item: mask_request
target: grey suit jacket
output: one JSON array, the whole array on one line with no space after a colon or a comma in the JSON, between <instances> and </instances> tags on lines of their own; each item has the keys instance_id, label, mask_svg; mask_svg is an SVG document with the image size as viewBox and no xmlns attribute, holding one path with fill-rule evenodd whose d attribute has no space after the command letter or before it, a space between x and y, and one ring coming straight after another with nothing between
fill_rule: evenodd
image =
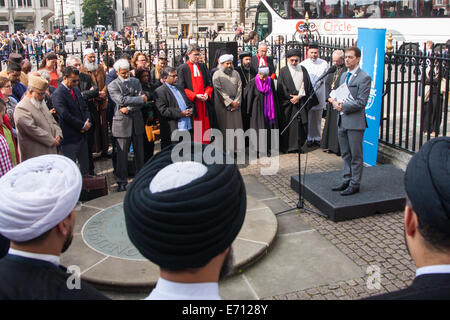
<instances>
[{"instance_id":1,"label":"grey suit jacket","mask_svg":"<svg viewBox=\"0 0 450 320\"><path fill-rule=\"evenodd\" d=\"M348 84L348 87L353 99L343 103L342 107L343 115L339 114L338 121L338 125L343 128L349 130L364 130L367 126L365 111L365 107L370 94L371 82L370 76L358 67L355 73L351 78ZM340 85L345 83L347 72L343 72L340 78Z\"/></svg>"},{"instance_id":2,"label":"grey suit jacket","mask_svg":"<svg viewBox=\"0 0 450 320\"><path fill-rule=\"evenodd\" d=\"M137 135L143 134L145 131L141 109L143 106L144 102L141 96L142 94L142 87L138 79L130 77L128 82L123 82L118 78L111 82L108 86L108 91L111 98L116 104L114 112L112 127L112 135L117 138L126 138L132 136L132 129L134 126L134 133ZM124 114L119 110L124 107L126 107L130 110L128 114Z\"/></svg>"}]
</instances>

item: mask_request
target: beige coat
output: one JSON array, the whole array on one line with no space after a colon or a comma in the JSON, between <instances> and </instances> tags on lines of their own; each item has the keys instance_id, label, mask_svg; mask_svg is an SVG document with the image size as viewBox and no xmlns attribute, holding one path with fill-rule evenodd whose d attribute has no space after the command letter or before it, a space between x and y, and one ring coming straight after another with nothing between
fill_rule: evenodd
<instances>
[{"instance_id":1,"label":"beige coat","mask_svg":"<svg viewBox=\"0 0 450 320\"><path fill-rule=\"evenodd\" d=\"M61 129L51 114L46 106L42 111L33 105L28 97L25 96L17 105L14 112L14 117L18 138L18 144L21 160L24 161L30 158L46 154L57 154L57 148L53 145L57 136L63 137Z\"/></svg>"}]
</instances>

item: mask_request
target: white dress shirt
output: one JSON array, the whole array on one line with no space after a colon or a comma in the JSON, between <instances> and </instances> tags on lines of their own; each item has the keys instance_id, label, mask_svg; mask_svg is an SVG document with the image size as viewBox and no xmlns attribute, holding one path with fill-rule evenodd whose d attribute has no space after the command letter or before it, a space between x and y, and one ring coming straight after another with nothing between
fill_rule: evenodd
<instances>
[{"instance_id":1,"label":"white dress shirt","mask_svg":"<svg viewBox=\"0 0 450 320\"><path fill-rule=\"evenodd\" d=\"M218 282L193 283L182 283L170 281L166 280L160 277L155 287L150 294L145 300L221 300L219 293Z\"/></svg>"},{"instance_id":2,"label":"white dress shirt","mask_svg":"<svg viewBox=\"0 0 450 320\"><path fill-rule=\"evenodd\" d=\"M416 271L416 277L426 274L434 274L449 273L450 275L450 265L430 265L432 266L427 266L419 268Z\"/></svg>"},{"instance_id":3,"label":"white dress shirt","mask_svg":"<svg viewBox=\"0 0 450 320\"><path fill-rule=\"evenodd\" d=\"M328 63L324 60L317 58L314 62L309 58L300 63L300 65L305 67L308 72L311 82L312 86L314 87L317 81L320 77L322 75L329 69ZM319 104L313 107L312 110L323 110L326 106L326 97L325 86L324 82L315 92L317 97L319 101Z\"/></svg>"}]
</instances>

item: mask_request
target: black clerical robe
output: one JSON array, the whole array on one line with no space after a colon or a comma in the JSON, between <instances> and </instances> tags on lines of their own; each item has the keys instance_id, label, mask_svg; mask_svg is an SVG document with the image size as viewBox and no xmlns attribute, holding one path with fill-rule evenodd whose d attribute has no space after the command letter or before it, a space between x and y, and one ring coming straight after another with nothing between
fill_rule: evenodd
<instances>
[{"instance_id":1,"label":"black clerical robe","mask_svg":"<svg viewBox=\"0 0 450 320\"><path fill-rule=\"evenodd\" d=\"M295 104L290 103L291 95L298 95L295 85L288 66L281 68L277 86L280 108L280 134L300 108L304 107L300 113L301 121L300 133L301 137L300 143L302 147L307 138L307 129L308 115L307 113L310 108L318 104L317 98L313 90L309 75L306 69L302 65L301 68L303 75L303 80L305 92L305 96L300 99L299 103ZM299 131L297 119L292 122L289 128L280 138L280 150L285 153L298 150L298 137ZM312 97L305 106L305 104L308 98L312 93Z\"/></svg>"},{"instance_id":2,"label":"black clerical robe","mask_svg":"<svg viewBox=\"0 0 450 320\"><path fill-rule=\"evenodd\" d=\"M279 129L279 110L277 93L275 88L274 81L270 78L273 97L274 111L275 117L274 121L271 123L267 120L264 114L264 106L265 94L259 91L256 84L255 78L253 78L248 84L245 90L246 91L245 95L247 108L247 115L249 119L250 130L255 128L259 142L261 138L259 129L267 129L267 150L270 151L271 146L271 135L275 134L272 129ZM266 151L264 150L260 150L259 148L258 152L263 153Z\"/></svg>"},{"instance_id":3,"label":"black clerical robe","mask_svg":"<svg viewBox=\"0 0 450 320\"><path fill-rule=\"evenodd\" d=\"M69 289L67 284L68 282L74 284L75 282L68 278L74 276L70 273L68 273L64 267L55 265L46 261L9 254L0 260L0 277L1 281L0 290L0 300L104 300L109 299L84 281L80 281L80 289Z\"/></svg>"},{"instance_id":4,"label":"black clerical robe","mask_svg":"<svg viewBox=\"0 0 450 320\"><path fill-rule=\"evenodd\" d=\"M246 98L245 93L245 89L247 85L250 81L252 79L256 76L257 72L250 66L250 70L246 70L241 64L236 70L237 70L240 76L242 85L242 92L241 109L243 125L243 129L246 130L249 128L249 116L248 118L247 113L246 106L247 106L245 98Z\"/></svg>"}]
</instances>

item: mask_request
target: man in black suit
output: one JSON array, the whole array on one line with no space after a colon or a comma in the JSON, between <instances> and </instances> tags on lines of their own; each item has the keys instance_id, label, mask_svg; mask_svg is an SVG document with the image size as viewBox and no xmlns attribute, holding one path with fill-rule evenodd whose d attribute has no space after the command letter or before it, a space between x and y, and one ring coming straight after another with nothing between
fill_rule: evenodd
<instances>
[{"instance_id":1,"label":"man in black suit","mask_svg":"<svg viewBox=\"0 0 450 320\"><path fill-rule=\"evenodd\" d=\"M405 289L398 291L372 297L370 299L382 300L389 299L397 299L416 300L431 299L435 300L450 299L450 173L448 169L450 165L450 137L440 137L431 140L422 146L418 153L412 157L405 172L404 181L407 198L404 220L405 239L408 250L416 266L416 276L412 284Z\"/></svg>"},{"instance_id":2,"label":"man in black suit","mask_svg":"<svg viewBox=\"0 0 450 320\"><path fill-rule=\"evenodd\" d=\"M253 70L257 70L261 67L268 67L269 69L269 75L272 80L275 80L276 76L275 73L275 69L272 57L267 56L268 46L265 42L261 42L258 47L257 54L251 58L251 66Z\"/></svg>"},{"instance_id":3,"label":"man in black suit","mask_svg":"<svg viewBox=\"0 0 450 320\"><path fill-rule=\"evenodd\" d=\"M161 78L164 84L155 90L156 98L156 106L158 111L160 123L161 149L172 144L171 135L176 130L188 130L192 132L192 112L194 104L190 101L182 88L176 85L176 82L178 77L176 69L171 67L165 67L161 73Z\"/></svg>"},{"instance_id":4,"label":"man in black suit","mask_svg":"<svg viewBox=\"0 0 450 320\"><path fill-rule=\"evenodd\" d=\"M71 66L75 68L80 71L79 76L79 80L78 87L84 100L88 107L89 112L91 116L93 128L88 131L87 138L88 145L89 167L89 175L95 175L94 170L94 164L92 150L94 142L94 132L95 126L101 125L95 121L93 116L97 111L96 105L94 99L99 96L99 90L89 75L81 72L81 68L82 64L81 60L75 56L69 56L66 60L66 66ZM60 82L63 80L60 78Z\"/></svg>"},{"instance_id":5,"label":"man in black suit","mask_svg":"<svg viewBox=\"0 0 450 320\"><path fill-rule=\"evenodd\" d=\"M60 126L62 130L64 138L61 144L62 153L74 161L78 160L80 167L81 175L89 175L89 164L88 149L86 133L91 128L90 113L78 87L79 79L79 71L74 67L68 66L63 71L63 80L61 84L52 96L52 102L57 112Z\"/></svg>"}]
</instances>

